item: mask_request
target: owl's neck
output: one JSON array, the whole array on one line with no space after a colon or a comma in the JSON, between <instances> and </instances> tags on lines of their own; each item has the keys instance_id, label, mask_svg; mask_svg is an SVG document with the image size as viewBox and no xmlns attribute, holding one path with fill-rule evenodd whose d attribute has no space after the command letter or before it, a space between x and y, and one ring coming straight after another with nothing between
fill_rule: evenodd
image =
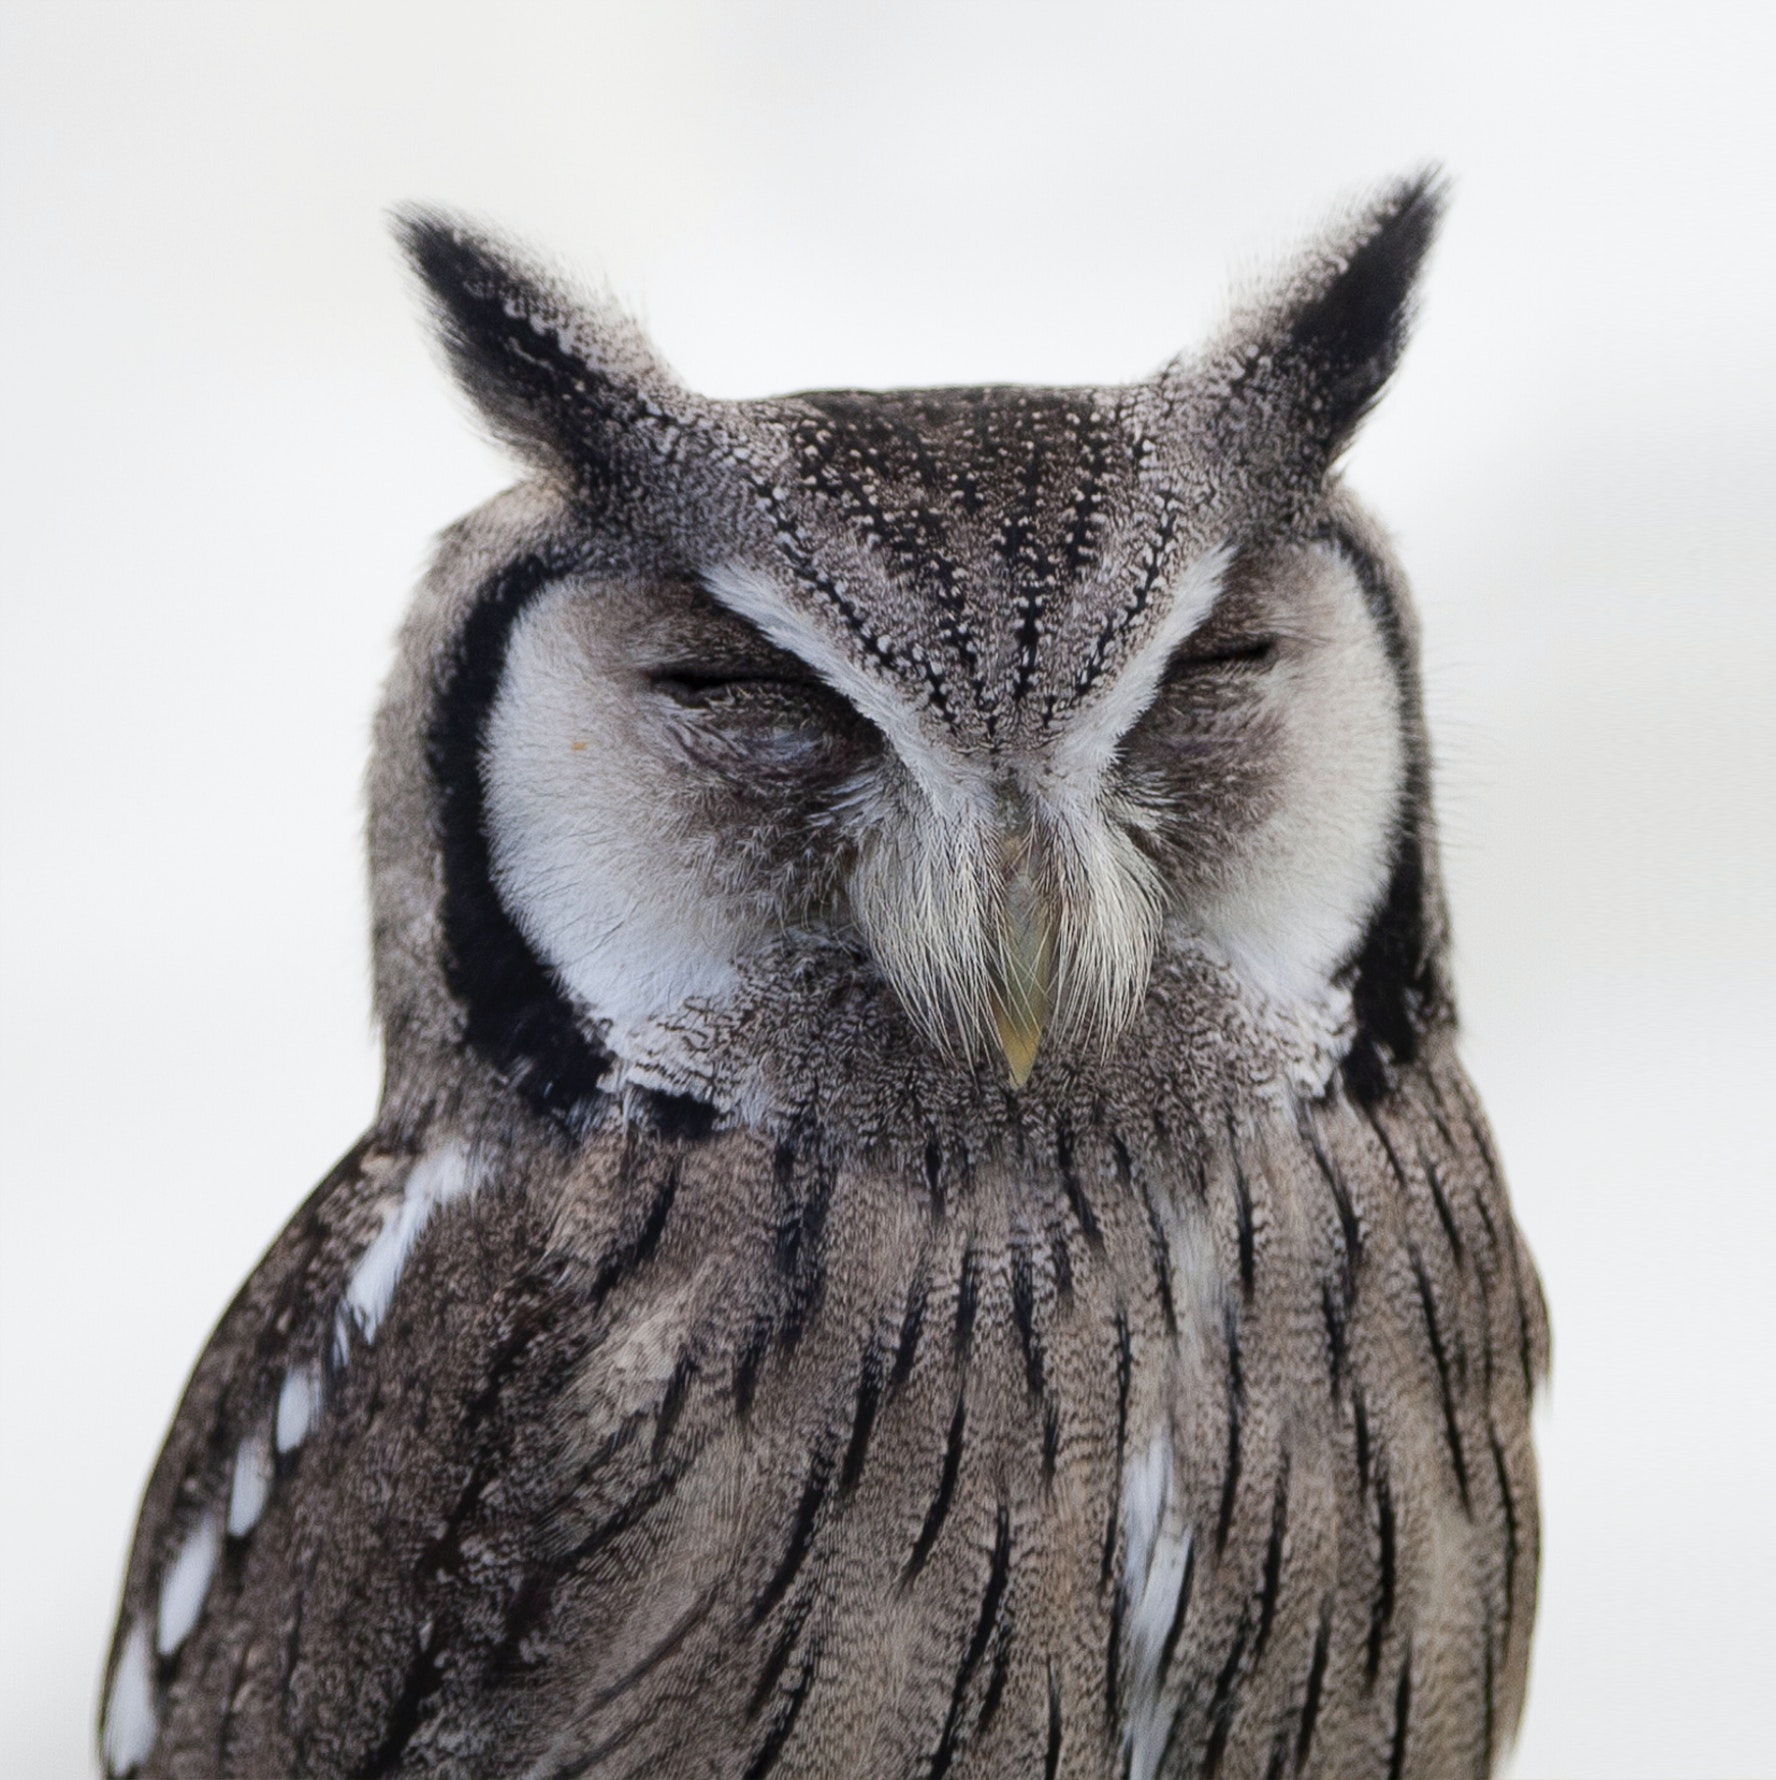
<instances>
[{"instance_id":1,"label":"owl's neck","mask_svg":"<svg viewBox=\"0 0 1776 1780\"><path fill-rule=\"evenodd\" d=\"M1106 1050L1058 1042L1040 1052L1028 1082L1014 1093L999 1058L947 1055L916 1030L885 985L850 954L799 955L792 970L776 959L763 961L717 1006L688 1005L668 1020L600 1027L601 1042L612 1057L599 1122L657 1118L660 1102L709 1125L739 1125L776 1135L816 1128L843 1150L888 1152L915 1163L934 1128L963 1133L979 1154L1020 1148L1027 1133L1078 1119L1082 1108L1162 1118L1170 1106L1180 1122L1199 1123L1210 1108L1277 1105L1321 1095L1352 1045L1353 1021L1349 989L1329 984L1319 996L1285 1004L1267 999L1198 946L1162 952L1142 1013L1132 1028Z\"/></svg>"}]
</instances>

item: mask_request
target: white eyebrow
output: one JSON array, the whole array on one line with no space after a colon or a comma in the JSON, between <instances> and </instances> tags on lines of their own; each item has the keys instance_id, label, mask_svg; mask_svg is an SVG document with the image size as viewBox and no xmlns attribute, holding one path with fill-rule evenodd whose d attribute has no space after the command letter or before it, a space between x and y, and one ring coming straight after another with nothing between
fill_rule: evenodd
<instances>
[{"instance_id":1,"label":"white eyebrow","mask_svg":"<svg viewBox=\"0 0 1776 1780\"><path fill-rule=\"evenodd\" d=\"M862 671L820 628L799 612L767 577L744 567L723 563L705 571L703 581L713 598L760 630L773 643L809 665L882 733L932 805L944 816L990 807L991 795L985 772L977 765L935 743L923 730L914 711L877 677Z\"/></svg>"},{"instance_id":2,"label":"white eyebrow","mask_svg":"<svg viewBox=\"0 0 1776 1780\"><path fill-rule=\"evenodd\" d=\"M1235 553L1224 543L1195 557L1173 584L1170 602L1153 629L1095 699L1077 712L1057 739L1050 759L1048 776L1056 784L1081 793L1094 790L1127 733L1154 702L1173 652L1210 615L1224 588L1226 571Z\"/></svg>"}]
</instances>

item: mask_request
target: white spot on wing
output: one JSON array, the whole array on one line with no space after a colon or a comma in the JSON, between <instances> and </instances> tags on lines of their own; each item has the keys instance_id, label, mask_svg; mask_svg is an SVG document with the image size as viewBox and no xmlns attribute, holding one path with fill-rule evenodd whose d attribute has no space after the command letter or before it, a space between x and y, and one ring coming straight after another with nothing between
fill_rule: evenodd
<instances>
[{"instance_id":1,"label":"white spot on wing","mask_svg":"<svg viewBox=\"0 0 1776 1780\"><path fill-rule=\"evenodd\" d=\"M176 1651L195 1625L212 1580L220 1547L220 1529L216 1513L206 1513L191 1530L161 1583L156 1642L159 1655L166 1656Z\"/></svg>"},{"instance_id":2,"label":"white spot on wing","mask_svg":"<svg viewBox=\"0 0 1776 1780\"><path fill-rule=\"evenodd\" d=\"M285 1376L275 1413L275 1442L278 1453L286 1453L299 1446L310 1430L319 1412L321 1397L321 1383L318 1368L311 1363L291 1367Z\"/></svg>"},{"instance_id":3,"label":"white spot on wing","mask_svg":"<svg viewBox=\"0 0 1776 1780\"><path fill-rule=\"evenodd\" d=\"M462 1195L473 1183L464 1146L451 1142L419 1158L409 1173L401 1200L389 1209L382 1229L364 1251L347 1285L344 1302L366 1340L373 1341L388 1309L412 1249L435 1208Z\"/></svg>"},{"instance_id":4,"label":"white spot on wing","mask_svg":"<svg viewBox=\"0 0 1776 1780\"><path fill-rule=\"evenodd\" d=\"M231 1537L241 1538L257 1523L268 1498L273 1474L269 1435L264 1429L244 1438L236 1452L227 1517L227 1532Z\"/></svg>"},{"instance_id":5,"label":"white spot on wing","mask_svg":"<svg viewBox=\"0 0 1776 1780\"><path fill-rule=\"evenodd\" d=\"M146 1620L138 1616L132 1626L115 1669L105 1709L102 1747L108 1774L121 1777L135 1770L152 1750L158 1727Z\"/></svg>"},{"instance_id":6,"label":"white spot on wing","mask_svg":"<svg viewBox=\"0 0 1776 1780\"><path fill-rule=\"evenodd\" d=\"M1151 1780L1163 1753L1173 1714L1162 1706L1161 1654L1177 1613L1189 1559L1191 1533L1178 1514L1173 1490L1174 1464L1169 1429L1158 1429L1144 1457L1130 1462L1125 1473L1123 1507L1126 1558L1123 1581L1125 1625L1126 1742L1130 1780Z\"/></svg>"}]
</instances>

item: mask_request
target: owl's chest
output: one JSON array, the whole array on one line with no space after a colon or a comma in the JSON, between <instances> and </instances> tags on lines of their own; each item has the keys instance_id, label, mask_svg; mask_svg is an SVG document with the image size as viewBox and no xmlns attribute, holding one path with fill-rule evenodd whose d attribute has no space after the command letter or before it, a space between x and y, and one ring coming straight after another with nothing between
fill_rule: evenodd
<instances>
[{"instance_id":1,"label":"owl's chest","mask_svg":"<svg viewBox=\"0 0 1776 1780\"><path fill-rule=\"evenodd\" d=\"M778 1152L768 1177L679 1166L668 1228L594 1348L579 1385L593 1438L570 1449L605 1456L577 1516L606 1576L596 1620L578 1628L567 1714L588 1738L620 1700L625 1723L688 1728L655 1712L694 1676L709 1772L744 1771L767 1752L783 1772L1114 1773L1262 1772L1284 1742L1306 1771L1348 1772L1411 1723L1411 1687L1456 1701L1417 1734L1422 1755L1488 1734L1487 1665L1497 1667L1498 1515L1478 1521L1451 1464L1446 1400L1419 1306L1391 1288L1397 1262L1412 1272L1404 1226L1370 1216L1362 1257L1353 1263L1346 1209L1319 1165L1266 1142L1180 1161L1097 1130L1051 1154L909 1185Z\"/></svg>"}]
</instances>

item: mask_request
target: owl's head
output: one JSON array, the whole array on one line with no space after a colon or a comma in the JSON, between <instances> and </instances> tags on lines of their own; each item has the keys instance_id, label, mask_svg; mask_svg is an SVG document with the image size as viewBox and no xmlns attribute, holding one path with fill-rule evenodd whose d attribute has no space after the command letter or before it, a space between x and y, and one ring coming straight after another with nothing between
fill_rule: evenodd
<instances>
[{"instance_id":1,"label":"owl's head","mask_svg":"<svg viewBox=\"0 0 1776 1780\"><path fill-rule=\"evenodd\" d=\"M1439 197L1426 179L1395 187L1314 247L1203 351L1125 388L836 391L730 403L682 387L631 324L447 218L411 212L399 224L463 388L533 476L452 533L417 607L380 727L372 796L380 991L395 1073L405 1050L469 1057L571 1121L620 1079L691 1092L771 995L794 995L801 1025L868 1000L882 1041L1019 1089L1048 1062L1101 1056L1140 1025L1158 965L1171 954L1205 959L1256 1004L1286 1010L1341 995L1352 1008L1351 1068L1384 1072L1441 1004L1423 750L1409 610L1384 548L1337 487L1334 464L1396 364Z\"/></svg>"}]
</instances>

